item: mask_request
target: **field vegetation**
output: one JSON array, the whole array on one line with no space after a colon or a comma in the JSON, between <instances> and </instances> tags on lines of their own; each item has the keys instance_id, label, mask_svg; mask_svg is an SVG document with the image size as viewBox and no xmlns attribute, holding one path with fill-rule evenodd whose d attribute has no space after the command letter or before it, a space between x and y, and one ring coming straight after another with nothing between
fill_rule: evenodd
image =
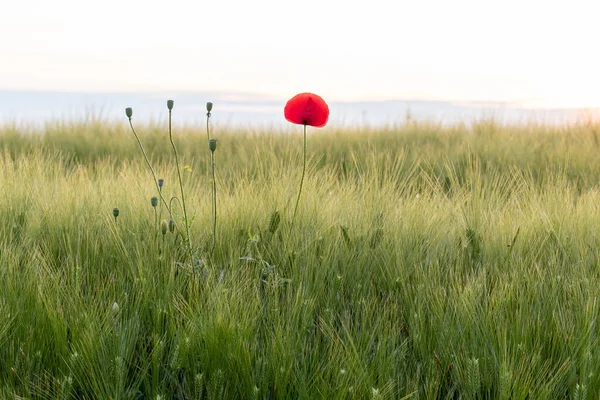
<instances>
[{"instance_id":1,"label":"field vegetation","mask_svg":"<svg viewBox=\"0 0 600 400\"><path fill-rule=\"evenodd\" d=\"M0 127L0 398L55 399L370 399L587 399L600 393L600 302L600 125L585 122L563 127L534 124L507 125L490 120L450 126L411 121L393 126L309 129L307 174L293 231L290 224L301 172L302 134L299 126L235 129L214 124L218 233L213 247L212 185L205 127L174 125L173 138L178 147L190 220L191 250L184 246L185 231L162 229L169 217L162 203L152 207L156 186L127 123L92 120L80 122L50 122L38 128L10 124ZM165 124L152 123L135 127L158 176L164 180L164 196L179 196L177 174ZM181 228L181 210L176 206L175 220Z\"/></svg>"}]
</instances>

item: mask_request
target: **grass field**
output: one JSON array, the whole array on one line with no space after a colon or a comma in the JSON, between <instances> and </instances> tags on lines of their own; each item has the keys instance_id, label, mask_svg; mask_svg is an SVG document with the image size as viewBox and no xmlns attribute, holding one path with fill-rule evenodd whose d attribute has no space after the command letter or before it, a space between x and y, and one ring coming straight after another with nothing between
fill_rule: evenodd
<instances>
[{"instance_id":1,"label":"grass field","mask_svg":"<svg viewBox=\"0 0 600 400\"><path fill-rule=\"evenodd\" d=\"M215 125L218 220L216 247L212 254L211 190L204 127L175 127L174 136L182 159L188 211L195 216L190 235L199 262L190 263L177 234L160 232L166 210L150 206L157 189L126 123L91 121L79 123L49 123L43 130L5 125L0 135L0 397L36 399L349 399L592 399L600 392L599 296L600 292L600 126L583 123L565 128L531 125L507 126L489 121L448 127L414 122L386 128L309 129L307 176L293 233L289 228L301 172L302 136L300 126L283 133L274 128L237 130ZM168 195L178 195L177 177L166 130L162 124L136 127ZM114 207L121 209L116 221L112 213Z\"/></svg>"}]
</instances>

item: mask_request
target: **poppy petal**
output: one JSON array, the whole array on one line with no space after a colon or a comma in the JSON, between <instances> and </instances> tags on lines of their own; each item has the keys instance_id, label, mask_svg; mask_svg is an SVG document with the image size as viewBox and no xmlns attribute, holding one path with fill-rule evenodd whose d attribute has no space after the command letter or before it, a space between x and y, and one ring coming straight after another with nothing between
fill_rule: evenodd
<instances>
[{"instance_id":1,"label":"poppy petal","mask_svg":"<svg viewBox=\"0 0 600 400\"><path fill-rule=\"evenodd\" d=\"M290 99L286 104L284 111L284 115L287 121L297 124L313 126L314 127L324 127L328 121L329 115L329 108L326 102L318 95L311 93L300 93Z\"/></svg>"}]
</instances>

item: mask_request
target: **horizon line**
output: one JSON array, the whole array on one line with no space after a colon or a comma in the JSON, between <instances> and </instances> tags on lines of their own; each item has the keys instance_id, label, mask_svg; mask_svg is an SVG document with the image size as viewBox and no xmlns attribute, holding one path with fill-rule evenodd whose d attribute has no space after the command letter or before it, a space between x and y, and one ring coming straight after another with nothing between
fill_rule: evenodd
<instances>
[{"instance_id":1,"label":"horizon line","mask_svg":"<svg viewBox=\"0 0 600 400\"><path fill-rule=\"evenodd\" d=\"M600 106L565 106L545 105L534 99L520 100L473 100L422 98L415 97L411 98L393 97L386 96L382 98L371 98L347 100L337 100L327 101L331 104L390 103L398 102L409 103L437 103L464 107L505 108L531 110L600 110ZM259 101L285 102L287 98L271 94L258 92L240 91L214 90L129 90L118 91L110 90L105 91L85 90L28 89L0 88L0 93L23 93L81 95L125 95L129 94L136 95L191 95L210 94L214 96L223 97L235 96L243 98L225 99L223 101L253 101L252 97L258 97Z\"/></svg>"}]
</instances>

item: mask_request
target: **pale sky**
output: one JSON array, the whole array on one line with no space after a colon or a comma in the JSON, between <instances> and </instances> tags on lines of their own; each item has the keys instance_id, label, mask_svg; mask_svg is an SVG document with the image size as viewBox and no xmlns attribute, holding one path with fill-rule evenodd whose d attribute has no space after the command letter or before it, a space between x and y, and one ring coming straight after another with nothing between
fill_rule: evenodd
<instances>
[{"instance_id":1,"label":"pale sky","mask_svg":"<svg viewBox=\"0 0 600 400\"><path fill-rule=\"evenodd\" d=\"M511 101L532 105L568 107L600 107L600 1L596 0L410 0L299 0L166 0L95 1L75 0L3 0L0 16L0 89L82 91L226 91L259 93L285 99L301 91L312 91L331 101L409 99L469 101Z\"/></svg>"}]
</instances>

